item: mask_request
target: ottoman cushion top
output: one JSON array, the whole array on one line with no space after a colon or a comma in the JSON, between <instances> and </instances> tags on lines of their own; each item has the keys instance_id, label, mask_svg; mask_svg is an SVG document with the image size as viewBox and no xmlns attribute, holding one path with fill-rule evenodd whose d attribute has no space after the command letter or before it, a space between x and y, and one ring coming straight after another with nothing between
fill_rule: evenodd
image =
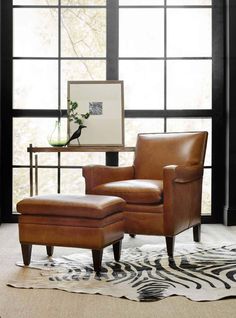
<instances>
[{"instance_id":1,"label":"ottoman cushion top","mask_svg":"<svg viewBox=\"0 0 236 318\"><path fill-rule=\"evenodd\" d=\"M17 203L17 211L22 214L33 215L61 216L68 217L81 217L95 219L101 219L109 215L113 214L117 212L123 211L125 205L125 201L118 197L113 196L95 195L64 195L59 194L55 195L43 195L26 198Z\"/></svg>"}]
</instances>

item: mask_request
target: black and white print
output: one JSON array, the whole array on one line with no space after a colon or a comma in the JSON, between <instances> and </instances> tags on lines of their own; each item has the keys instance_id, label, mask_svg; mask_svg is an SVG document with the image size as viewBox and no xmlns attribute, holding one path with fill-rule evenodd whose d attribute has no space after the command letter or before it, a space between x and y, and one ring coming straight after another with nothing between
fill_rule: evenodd
<instances>
[{"instance_id":1,"label":"black and white print","mask_svg":"<svg viewBox=\"0 0 236 318\"><path fill-rule=\"evenodd\" d=\"M103 103L101 102L89 102L89 111L90 115L102 115L103 113Z\"/></svg>"},{"instance_id":2,"label":"black and white print","mask_svg":"<svg viewBox=\"0 0 236 318\"><path fill-rule=\"evenodd\" d=\"M220 299L227 297L236 296L236 245L205 249L200 246L194 247L194 250L187 253L188 247L179 253L172 259L167 257L165 249L160 250L160 248L153 246L123 250L120 263L113 261L112 249L104 255L103 265L101 273L99 276L94 273L90 254L78 254L60 258L32 262L30 267L42 270L36 279L30 280L10 282L8 285L21 288L41 288L58 289L71 292L108 295L116 297L124 297L131 300L140 301L156 301L172 295L181 295L195 301L208 301Z\"/></svg>"}]
</instances>

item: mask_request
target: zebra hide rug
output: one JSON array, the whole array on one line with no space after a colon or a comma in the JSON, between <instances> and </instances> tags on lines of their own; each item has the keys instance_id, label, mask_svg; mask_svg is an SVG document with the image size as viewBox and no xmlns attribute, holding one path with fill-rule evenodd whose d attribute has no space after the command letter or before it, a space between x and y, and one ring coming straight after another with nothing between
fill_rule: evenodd
<instances>
[{"instance_id":1,"label":"zebra hide rug","mask_svg":"<svg viewBox=\"0 0 236 318\"><path fill-rule=\"evenodd\" d=\"M145 245L140 248L132 248L122 250L121 261L117 262L113 261L112 247L104 250L102 273L98 276L94 273L91 261L91 254L86 252L59 258L50 258L46 260L36 261L31 261L30 268L40 269L38 276L30 280L18 281L11 281L7 285L20 288L34 288L57 289L76 293L99 294L125 298L136 301L152 301L159 300L172 295L180 295L195 301L210 301L232 296L236 296L236 245L225 246L206 249L200 244L186 246L178 251L178 246L176 243L176 250L174 259L170 259L166 255L165 249L155 245ZM18 266L24 266L19 263Z\"/></svg>"}]
</instances>

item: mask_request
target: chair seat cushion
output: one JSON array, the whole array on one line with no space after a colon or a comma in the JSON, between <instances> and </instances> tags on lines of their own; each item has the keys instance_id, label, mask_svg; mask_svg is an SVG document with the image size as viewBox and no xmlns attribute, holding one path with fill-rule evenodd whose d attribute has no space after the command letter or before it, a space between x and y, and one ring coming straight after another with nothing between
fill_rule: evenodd
<instances>
[{"instance_id":1,"label":"chair seat cushion","mask_svg":"<svg viewBox=\"0 0 236 318\"><path fill-rule=\"evenodd\" d=\"M106 183L98 186L93 189L94 194L104 195L108 195L117 196L122 198L128 203L142 203L146 204L157 203L162 203L163 185L163 180L135 179L131 180L126 180Z\"/></svg>"}]
</instances>

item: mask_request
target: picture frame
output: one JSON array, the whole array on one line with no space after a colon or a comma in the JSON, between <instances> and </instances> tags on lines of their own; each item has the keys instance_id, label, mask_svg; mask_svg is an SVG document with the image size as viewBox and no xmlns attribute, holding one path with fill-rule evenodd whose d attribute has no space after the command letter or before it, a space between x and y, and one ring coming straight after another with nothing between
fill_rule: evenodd
<instances>
[{"instance_id":1,"label":"picture frame","mask_svg":"<svg viewBox=\"0 0 236 318\"><path fill-rule=\"evenodd\" d=\"M84 120L84 125L87 127L83 129L79 138L79 144L77 139L72 140L68 146L124 146L124 88L123 81L117 80L108 80L106 81L68 81L68 110L69 108L69 101L76 102L78 103L78 113L81 114L89 113L90 115L88 119ZM68 135L71 136L78 128L78 124L68 120Z\"/></svg>"}]
</instances>

